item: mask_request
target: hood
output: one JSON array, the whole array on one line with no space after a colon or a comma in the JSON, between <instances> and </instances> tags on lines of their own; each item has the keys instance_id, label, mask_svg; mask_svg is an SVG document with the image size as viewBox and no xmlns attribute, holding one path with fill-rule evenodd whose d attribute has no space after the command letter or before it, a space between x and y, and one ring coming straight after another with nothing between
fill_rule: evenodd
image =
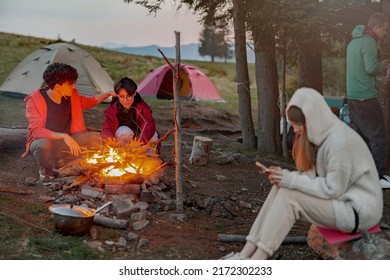
<instances>
[{"instance_id":1,"label":"hood","mask_svg":"<svg viewBox=\"0 0 390 280\"><path fill-rule=\"evenodd\" d=\"M334 125L340 122L336 115L332 111L321 94L315 90L311 88L300 88L294 93L287 106L286 113L290 107L294 105L301 109L305 117L308 136L309 141L318 147L330 133Z\"/></svg>"},{"instance_id":2,"label":"hood","mask_svg":"<svg viewBox=\"0 0 390 280\"><path fill-rule=\"evenodd\" d=\"M365 26L363 25L357 25L353 30L351 34L352 34L352 38L357 38L362 37L365 31Z\"/></svg>"}]
</instances>

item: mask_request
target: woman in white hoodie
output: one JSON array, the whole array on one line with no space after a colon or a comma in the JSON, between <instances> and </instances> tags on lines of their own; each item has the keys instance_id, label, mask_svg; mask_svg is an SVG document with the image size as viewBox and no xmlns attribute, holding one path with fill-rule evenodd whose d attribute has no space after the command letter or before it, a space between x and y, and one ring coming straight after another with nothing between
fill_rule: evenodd
<instances>
[{"instance_id":1,"label":"woman in white hoodie","mask_svg":"<svg viewBox=\"0 0 390 280\"><path fill-rule=\"evenodd\" d=\"M313 89L307 88L301 88L294 93L287 107L286 114L293 127L296 138L293 149L293 157L298 171L291 171L277 167L271 165L268 177L273 186L256 219L246 239L247 241L240 253L231 253L223 259L266 259L277 250L295 223L299 220L324 227L336 229L348 233L355 233L363 229L368 229L378 224L382 216L383 204L383 198L378 175L371 153L363 140L356 132L346 125L335 116L321 95Z\"/></svg>"}]
</instances>

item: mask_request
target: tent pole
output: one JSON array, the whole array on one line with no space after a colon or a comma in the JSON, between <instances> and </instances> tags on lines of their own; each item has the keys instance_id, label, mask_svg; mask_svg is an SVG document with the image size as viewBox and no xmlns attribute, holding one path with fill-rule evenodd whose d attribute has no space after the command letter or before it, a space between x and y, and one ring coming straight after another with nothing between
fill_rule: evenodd
<instances>
[{"instance_id":1,"label":"tent pole","mask_svg":"<svg viewBox=\"0 0 390 280\"><path fill-rule=\"evenodd\" d=\"M181 133L181 121L180 98L180 32L175 31L176 45L176 60L173 74L174 98L174 112L175 134L175 140L176 174L176 208L177 212L183 212L183 191L181 171L182 169Z\"/></svg>"}]
</instances>

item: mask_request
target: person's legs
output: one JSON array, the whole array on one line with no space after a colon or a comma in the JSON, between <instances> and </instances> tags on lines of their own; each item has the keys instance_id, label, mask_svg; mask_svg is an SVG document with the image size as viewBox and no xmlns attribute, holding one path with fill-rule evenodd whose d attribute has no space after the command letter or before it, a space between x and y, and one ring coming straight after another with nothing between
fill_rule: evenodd
<instances>
[{"instance_id":1,"label":"person's legs","mask_svg":"<svg viewBox=\"0 0 390 280\"><path fill-rule=\"evenodd\" d=\"M325 200L313 197L298 191L280 188L274 186L266 200L247 237L247 241L257 246L257 249L252 256L246 255L250 248L253 252L253 246L249 245L244 246L248 251L242 251L243 257L258 258L267 258L273 254L279 247L297 220L301 219L307 222L327 227L335 227L335 217L331 200Z\"/></svg>"},{"instance_id":2,"label":"person's legs","mask_svg":"<svg viewBox=\"0 0 390 280\"><path fill-rule=\"evenodd\" d=\"M51 166L50 160L53 147L52 142L49 140L45 138L39 138L41 139L36 139L31 143L30 150L31 153L37 162L43 167L47 167L47 168Z\"/></svg>"},{"instance_id":3,"label":"person's legs","mask_svg":"<svg viewBox=\"0 0 390 280\"><path fill-rule=\"evenodd\" d=\"M123 144L125 145L126 144L130 142L134 137L134 133L129 127L125 126L119 126L115 134L115 138Z\"/></svg>"},{"instance_id":4,"label":"person's legs","mask_svg":"<svg viewBox=\"0 0 390 280\"><path fill-rule=\"evenodd\" d=\"M357 129L357 130L362 136L362 137L367 139L372 154L380 177L388 174L387 153L388 155L387 146L387 130L386 130L384 118L381 106L378 100L376 99L371 99L362 101L356 100L350 100L348 101L350 112L350 117L353 124Z\"/></svg>"},{"instance_id":5,"label":"person's legs","mask_svg":"<svg viewBox=\"0 0 390 280\"><path fill-rule=\"evenodd\" d=\"M30 151L34 158L40 166L39 172L40 176L40 179L43 180L54 178L54 174L52 168L52 162L51 162L53 154L53 142L45 138L39 138L41 139L36 139L32 142L30 147Z\"/></svg>"}]
</instances>

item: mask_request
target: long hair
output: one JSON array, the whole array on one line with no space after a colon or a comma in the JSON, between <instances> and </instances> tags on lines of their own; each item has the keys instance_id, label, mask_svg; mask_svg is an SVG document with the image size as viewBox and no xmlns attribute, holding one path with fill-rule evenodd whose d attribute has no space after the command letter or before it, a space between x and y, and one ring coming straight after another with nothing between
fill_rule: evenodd
<instances>
[{"instance_id":1,"label":"long hair","mask_svg":"<svg viewBox=\"0 0 390 280\"><path fill-rule=\"evenodd\" d=\"M313 168L315 164L316 152L315 146L309 141L307 134L307 130L306 126L305 117L301 109L295 106L291 106L287 112L288 118L291 122L303 123L303 130L295 135L294 143L292 150L292 156L294 160L296 167L299 172L305 172Z\"/></svg>"}]
</instances>

